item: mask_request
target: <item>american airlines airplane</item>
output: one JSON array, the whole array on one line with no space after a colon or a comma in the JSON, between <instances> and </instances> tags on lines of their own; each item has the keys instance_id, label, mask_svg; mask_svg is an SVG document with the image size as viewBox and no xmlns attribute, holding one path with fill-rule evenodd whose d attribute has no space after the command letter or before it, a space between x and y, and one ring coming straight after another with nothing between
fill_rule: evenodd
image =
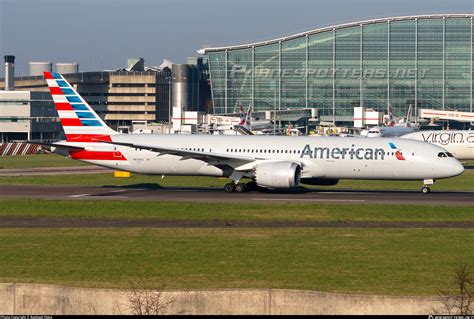
<instances>
[{"instance_id":1,"label":"american airlines airplane","mask_svg":"<svg viewBox=\"0 0 474 319\"><path fill-rule=\"evenodd\" d=\"M423 141L443 147L447 151L451 153L459 160L474 160L474 131L460 130L450 130L448 131L421 131L401 136L401 138L411 139Z\"/></svg>"},{"instance_id":2,"label":"american airlines airplane","mask_svg":"<svg viewBox=\"0 0 474 319\"><path fill-rule=\"evenodd\" d=\"M66 141L49 144L52 151L74 159L114 169L144 174L175 175L193 175L227 177L232 181L224 186L226 192L241 192L254 189L258 186L264 188L287 188L296 187L300 184L323 185L335 185L341 179L420 180L424 181L423 193L430 193L429 186L437 179L447 178L459 175L464 171L463 166L443 149L437 146L422 142L403 139L374 138L372 139L327 137L251 136L179 135L141 134L121 134L109 128L76 91L60 74L44 72L66 136ZM240 182L242 178L251 178L251 182L245 184Z\"/></svg>"}]
</instances>

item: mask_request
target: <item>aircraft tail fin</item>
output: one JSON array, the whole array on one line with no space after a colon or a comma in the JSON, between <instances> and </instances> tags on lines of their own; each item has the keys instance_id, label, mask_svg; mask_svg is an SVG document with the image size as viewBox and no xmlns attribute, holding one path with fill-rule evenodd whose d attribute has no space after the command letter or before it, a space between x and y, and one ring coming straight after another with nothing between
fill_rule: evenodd
<instances>
[{"instance_id":1,"label":"aircraft tail fin","mask_svg":"<svg viewBox=\"0 0 474 319\"><path fill-rule=\"evenodd\" d=\"M245 114L242 104L243 103L239 103L240 115L239 113L240 120L238 124L239 125L244 125L246 120L246 112Z\"/></svg>"},{"instance_id":2,"label":"aircraft tail fin","mask_svg":"<svg viewBox=\"0 0 474 319\"><path fill-rule=\"evenodd\" d=\"M393 126L395 125L394 120L394 116L392 106L393 105L389 104L387 106L387 122L386 126Z\"/></svg>"},{"instance_id":3,"label":"aircraft tail fin","mask_svg":"<svg viewBox=\"0 0 474 319\"><path fill-rule=\"evenodd\" d=\"M109 128L90 106L64 78L60 73L44 72L44 76L47 82L63 128L68 142L96 142L102 140L111 140L110 135L119 133Z\"/></svg>"},{"instance_id":4,"label":"aircraft tail fin","mask_svg":"<svg viewBox=\"0 0 474 319\"><path fill-rule=\"evenodd\" d=\"M407 127L410 127L411 125L412 109L412 104L410 104L407 111L406 119L406 123Z\"/></svg>"},{"instance_id":5,"label":"aircraft tail fin","mask_svg":"<svg viewBox=\"0 0 474 319\"><path fill-rule=\"evenodd\" d=\"M245 120L243 126L250 131L251 131L251 120L252 110L252 106L253 105L249 104L249 107L245 117Z\"/></svg>"}]
</instances>

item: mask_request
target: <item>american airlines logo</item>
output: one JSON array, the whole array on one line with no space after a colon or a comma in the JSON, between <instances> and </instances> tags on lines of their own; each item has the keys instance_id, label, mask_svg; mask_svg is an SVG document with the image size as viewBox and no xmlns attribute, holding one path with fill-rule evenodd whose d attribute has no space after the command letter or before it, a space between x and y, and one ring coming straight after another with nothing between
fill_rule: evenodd
<instances>
[{"instance_id":1,"label":"american airlines logo","mask_svg":"<svg viewBox=\"0 0 474 319\"><path fill-rule=\"evenodd\" d=\"M384 149L380 148L356 148L354 143L351 147L344 148L334 147L336 148L320 147L315 147L311 148L310 144L306 144L303 149L299 158L303 158L307 157L313 159L346 159L369 160L383 160L385 155Z\"/></svg>"},{"instance_id":2,"label":"american airlines logo","mask_svg":"<svg viewBox=\"0 0 474 319\"><path fill-rule=\"evenodd\" d=\"M390 149L396 150L395 155L398 160L405 160L405 159L402 154L395 145L394 143L390 142L389 145L392 148Z\"/></svg>"}]
</instances>

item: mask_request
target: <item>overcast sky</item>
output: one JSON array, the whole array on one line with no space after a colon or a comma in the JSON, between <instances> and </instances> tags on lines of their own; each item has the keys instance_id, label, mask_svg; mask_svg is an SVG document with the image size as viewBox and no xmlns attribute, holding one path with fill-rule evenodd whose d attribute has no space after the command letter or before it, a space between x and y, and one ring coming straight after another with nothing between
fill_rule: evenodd
<instances>
[{"instance_id":1,"label":"overcast sky","mask_svg":"<svg viewBox=\"0 0 474 319\"><path fill-rule=\"evenodd\" d=\"M233 0L40 0L0 0L0 55L11 54L16 56L16 75L28 75L28 61L79 62L81 71L87 71L125 67L128 57L143 57L147 65L160 65L164 57L176 63L183 63L188 56L198 56L196 50L205 46L232 45L270 39L330 25L374 18L421 14L448 13L474 13L474 0ZM4 72L2 67L0 73L1 78Z\"/></svg>"}]
</instances>

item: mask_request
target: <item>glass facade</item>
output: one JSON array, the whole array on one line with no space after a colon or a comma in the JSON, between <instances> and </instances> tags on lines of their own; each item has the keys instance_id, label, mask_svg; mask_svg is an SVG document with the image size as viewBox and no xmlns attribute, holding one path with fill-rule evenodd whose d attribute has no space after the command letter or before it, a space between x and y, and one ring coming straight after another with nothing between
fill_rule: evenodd
<instances>
[{"instance_id":1,"label":"glass facade","mask_svg":"<svg viewBox=\"0 0 474 319\"><path fill-rule=\"evenodd\" d=\"M214 112L218 114L237 113L240 102L245 106L253 103L255 111L271 110L275 109L282 110L297 108L318 108L324 120L351 121L354 107L361 105L384 112L388 104L392 105L395 115L403 116L411 103L415 111L421 108L433 108L443 110L473 111L472 99L473 93L473 15L461 15L446 15L399 17L358 22L311 31L290 37L242 46L203 49L209 57L210 73Z\"/></svg>"}]
</instances>

